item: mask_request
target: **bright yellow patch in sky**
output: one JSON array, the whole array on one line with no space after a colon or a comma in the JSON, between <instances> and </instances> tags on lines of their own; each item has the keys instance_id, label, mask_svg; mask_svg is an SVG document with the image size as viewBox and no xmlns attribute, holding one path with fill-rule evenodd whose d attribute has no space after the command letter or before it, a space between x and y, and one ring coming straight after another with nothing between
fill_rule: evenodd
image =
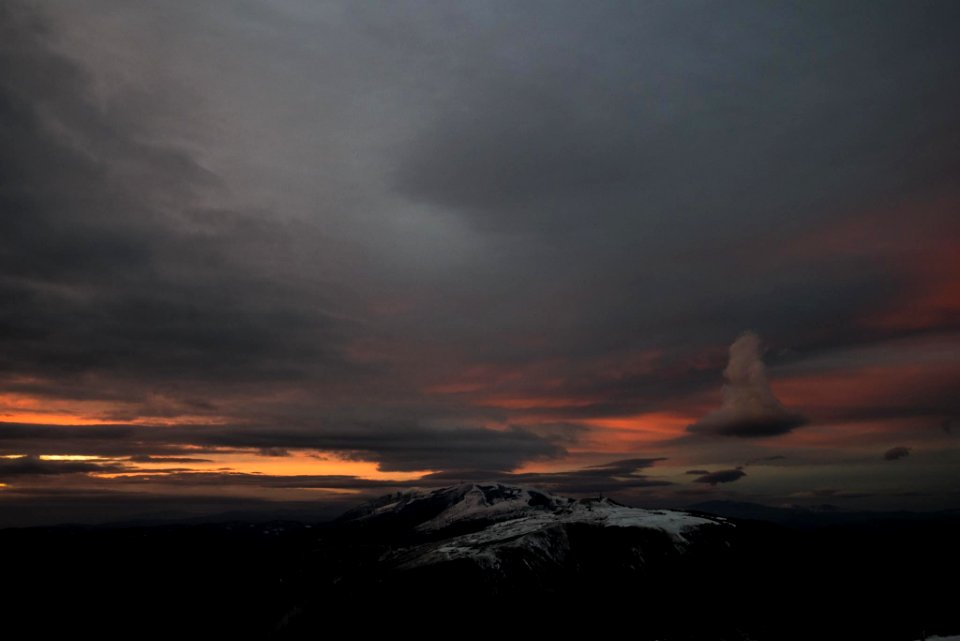
<instances>
[{"instance_id":1,"label":"bright yellow patch in sky","mask_svg":"<svg viewBox=\"0 0 960 641\"><path fill-rule=\"evenodd\" d=\"M85 426L107 424L118 424L123 422L97 419L93 419L81 417L71 414L35 412L0 412L0 421L10 423L60 425L70 425Z\"/></svg>"},{"instance_id":2,"label":"bright yellow patch in sky","mask_svg":"<svg viewBox=\"0 0 960 641\"><path fill-rule=\"evenodd\" d=\"M127 474L162 473L167 470L206 472L226 472L283 476L298 476L302 475L317 476L334 475L353 476L374 480L414 480L432 471L428 470L409 472L386 472L379 470L376 462L350 460L328 453L291 452L289 456L274 457L258 455L252 452L208 453L199 452L188 457L207 460L208 461L185 462L139 462L129 463L137 469L124 473L112 473L97 476L115 477Z\"/></svg>"}]
</instances>

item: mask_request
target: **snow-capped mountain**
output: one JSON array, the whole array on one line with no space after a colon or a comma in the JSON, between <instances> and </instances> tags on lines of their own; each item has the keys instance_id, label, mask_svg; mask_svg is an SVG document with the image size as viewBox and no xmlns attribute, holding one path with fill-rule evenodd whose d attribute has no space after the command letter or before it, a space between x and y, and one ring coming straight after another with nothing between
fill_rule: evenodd
<instances>
[{"instance_id":1,"label":"snow-capped mountain","mask_svg":"<svg viewBox=\"0 0 960 641\"><path fill-rule=\"evenodd\" d=\"M485 484L469 483L435 490L415 490L386 495L348 512L340 518L340 522L361 521L382 518L404 520L420 520L414 527L421 532L440 531L453 526L474 523L480 524L517 520L545 525L549 523L588 523L620 527L640 527L664 530L681 539L684 530L713 525L726 525L727 521L718 517L704 517L674 510L648 510L625 506L605 497L578 499L554 495L534 488L497 483Z\"/></svg>"},{"instance_id":2,"label":"snow-capped mountain","mask_svg":"<svg viewBox=\"0 0 960 641\"><path fill-rule=\"evenodd\" d=\"M568 506L576 501L565 497L558 497L536 489L519 486L510 486L497 483L487 484L468 483L432 490L409 490L386 495L359 506L343 515L340 522L385 519L416 522L415 528L422 531L438 530L459 522L509 519L539 511L554 511Z\"/></svg>"},{"instance_id":3,"label":"snow-capped mountain","mask_svg":"<svg viewBox=\"0 0 960 641\"><path fill-rule=\"evenodd\" d=\"M346 513L339 521L343 525L391 526L405 529L411 544L391 551L381 559L401 570L454 561L470 561L486 569L503 570L512 560L527 568L545 563L564 564L570 555L578 553L569 529L577 528L581 537L587 532L598 537L603 530L611 529L610 537L621 538L626 532L648 540L647 548L668 548L680 554L691 544L691 536L705 528L717 530L714 534L719 536L734 525L719 517L706 517L673 510L651 510L629 507L603 497L580 499L558 496L533 488L496 483L484 484L471 483L429 491L407 491L381 497ZM633 562L640 562L650 550L634 546Z\"/></svg>"},{"instance_id":4,"label":"snow-capped mountain","mask_svg":"<svg viewBox=\"0 0 960 641\"><path fill-rule=\"evenodd\" d=\"M285 578L290 606L277 629L277 639L319 639L334 621L346 622L351 631L392 633L399 628L423 637L488 634L495 637L627 634L638 641L804 641L811 639L868 638L872 641L902 641L919 637L922 622L929 633L954 631L952 592L925 589L915 578L917 556L949 565L951 557L942 554L956 537L955 519L901 522L901 527L887 528L856 524L812 530L694 512L632 508L605 497L569 498L531 487L491 483L470 483L430 490L402 491L364 503L317 530L310 553L296 559L297 574ZM878 602L889 612L907 606L915 615L872 620ZM853 588L872 597L859 609L846 598ZM816 610L801 608L811 598L811 586L816 586ZM903 561L893 565L886 562L891 555Z\"/></svg>"},{"instance_id":5,"label":"snow-capped mountain","mask_svg":"<svg viewBox=\"0 0 960 641\"><path fill-rule=\"evenodd\" d=\"M347 512L321 532L322 541L301 573L299 592L308 595L283 627L295 639L306 631L320 629L332 613L358 603L374 603L376 611L405 620L412 615L436 623L442 617L464 618L460 625L488 625L497 619L483 618L497 603L511 611L530 611L523 624L565 628L564 609L601 606L615 612L641 605L665 622L677 606L673 594L735 572L737 547L731 541L745 529L723 518L678 511L632 508L605 497L569 498L531 487L491 483L469 483L431 490L404 491L380 497ZM659 638L660 623L650 622L636 639ZM536 613L556 609L549 622Z\"/></svg>"}]
</instances>

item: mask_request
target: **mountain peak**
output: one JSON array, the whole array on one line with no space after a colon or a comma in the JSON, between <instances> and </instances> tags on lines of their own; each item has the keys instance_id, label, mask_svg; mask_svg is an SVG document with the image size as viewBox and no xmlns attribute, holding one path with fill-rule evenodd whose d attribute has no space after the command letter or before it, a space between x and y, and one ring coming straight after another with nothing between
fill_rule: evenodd
<instances>
[{"instance_id":1,"label":"mountain peak","mask_svg":"<svg viewBox=\"0 0 960 641\"><path fill-rule=\"evenodd\" d=\"M474 482L433 489L403 491L383 496L363 504L339 517L340 523L390 525L407 528L415 532L437 532L452 529L463 531L480 529L508 522L524 529L531 527L535 529L559 523L588 523L601 526L636 527L664 530L681 540L683 530L724 522L719 518L707 518L673 510L648 510L626 506L606 497L573 498L556 495L533 487L492 482Z\"/></svg>"}]
</instances>

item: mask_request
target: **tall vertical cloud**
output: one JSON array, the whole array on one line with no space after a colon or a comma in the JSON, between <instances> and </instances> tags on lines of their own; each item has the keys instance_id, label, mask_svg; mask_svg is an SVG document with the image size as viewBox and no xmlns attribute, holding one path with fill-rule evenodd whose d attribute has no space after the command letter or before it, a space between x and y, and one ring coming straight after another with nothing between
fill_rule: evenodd
<instances>
[{"instance_id":1,"label":"tall vertical cloud","mask_svg":"<svg viewBox=\"0 0 960 641\"><path fill-rule=\"evenodd\" d=\"M806 423L807 419L802 415L786 408L774 395L770 387L761 354L761 340L755 332L745 332L731 345L728 365L724 372L727 383L724 387L724 396L721 408L708 414L686 429L691 432L743 437L760 437L784 434Z\"/></svg>"}]
</instances>

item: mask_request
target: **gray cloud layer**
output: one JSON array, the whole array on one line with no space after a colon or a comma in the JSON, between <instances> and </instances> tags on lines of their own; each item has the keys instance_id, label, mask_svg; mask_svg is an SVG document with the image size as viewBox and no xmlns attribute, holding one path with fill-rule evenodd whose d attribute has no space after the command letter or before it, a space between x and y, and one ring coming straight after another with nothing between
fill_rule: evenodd
<instances>
[{"instance_id":1,"label":"gray cloud layer","mask_svg":"<svg viewBox=\"0 0 960 641\"><path fill-rule=\"evenodd\" d=\"M174 378L185 371L212 380L361 378L343 349L358 343L379 348L375 364L411 371L410 357L394 353L397 343L430 345L441 358L422 374L430 379L462 364L452 358L486 359L506 365L542 358L570 358L572 375L585 356L604 357L624 348L707 348L752 325L777 344L815 347L853 339L850 325L908 285L868 255L772 262L765 253L830 220L827 213L875 206L890 194L937 191L959 165L953 116L960 107L958 48L948 29L955 6L933 2L922 12L897 3L862 3L855 11L826 3L773 7L766 4L628 7L612 4L447 5L308 8L293 2L217 11L217 4L167 3L162 10L102 1L81 9L69 2L42 2L53 26L41 31L14 26L6 41L17 69L44 71L6 75L11 143L6 149L25 187L14 212L29 206L35 215L15 217L21 227L9 264L44 271L57 288L9 282L10 293L43 312L6 319L17 340L10 365L100 372ZM123 60L85 36L84 28L131 55ZM24 345L29 336L46 336L45 347ZM164 73L140 68L164 60ZM832 335L811 331L830 320ZM70 200L81 184L84 200Z\"/></svg>"},{"instance_id":2,"label":"gray cloud layer","mask_svg":"<svg viewBox=\"0 0 960 641\"><path fill-rule=\"evenodd\" d=\"M54 52L55 36L46 23L15 3L0 8L4 36L0 45L0 104L2 191L0 195L0 296L5 304L0 312L1 370L52 385L69 385L81 377L79 393L109 395L113 387L171 387L200 383L302 379L333 367L342 377L351 371L339 348L347 327L322 309L327 293L264 274L262 251L287 244L287 231L253 211L226 210L204 203L219 181L176 144L147 140L137 109L124 103L100 105L92 98L93 79L77 64Z\"/></svg>"}]
</instances>

